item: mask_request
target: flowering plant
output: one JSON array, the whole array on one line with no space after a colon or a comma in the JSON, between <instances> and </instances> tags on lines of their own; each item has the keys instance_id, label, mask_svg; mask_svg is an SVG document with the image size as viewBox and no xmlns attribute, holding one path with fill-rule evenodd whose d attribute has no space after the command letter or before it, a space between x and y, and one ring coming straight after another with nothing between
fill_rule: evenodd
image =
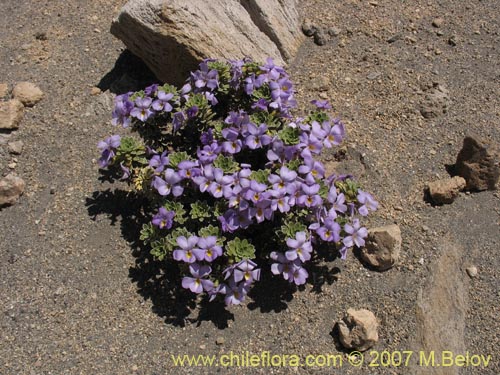
<instances>
[{"instance_id":1,"label":"flowering plant","mask_svg":"<svg viewBox=\"0 0 500 375\"><path fill-rule=\"evenodd\" d=\"M297 285L304 284L308 278L307 263L317 258L314 248L325 242L330 250L345 258L348 250L355 246L362 247L367 232L358 219L377 209L378 203L348 175L325 175L325 166L317 159L323 149L338 146L345 136L344 125L337 119L331 119L326 111L331 108L327 101L312 101L316 108L303 118L292 117L291 110L296 107L293 85L284 69L275 65L270 58L265 65L246 60L227 62L204 60L180 89L167 85L152 85L142 91L116 96L112 124L131 128L139 137L111 136L98 144L102 154L98 164L116 171L151 202L150 223L144 224L140 239L150 246L152 254L159 260L167 259L177 263L184 275L180 285L196 294L206 292L210 300L222 295L228 305L241 303L254 282L259 280L263 268Z\"/></svg>"}]
</instances>

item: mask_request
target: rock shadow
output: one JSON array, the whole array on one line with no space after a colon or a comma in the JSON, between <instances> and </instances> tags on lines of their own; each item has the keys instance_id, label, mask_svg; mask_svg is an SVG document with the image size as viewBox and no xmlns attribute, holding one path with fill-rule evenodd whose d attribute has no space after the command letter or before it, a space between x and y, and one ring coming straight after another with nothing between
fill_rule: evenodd
<instances>
[{"instance_id":1,"label":"rock shadow","mask_svg":"<svg viewBox=\"0 0 500 375\"><path fill-rule=\"evenodd\" d=\"M96 86L103 91L109 90L111 92L115 94L121 94L133 91L138 91L154 83L160 83L159 81L143 61L128 50L126 48L120 55L115 63L113 69L104 75Z\"/></svg>"}]
</instances>

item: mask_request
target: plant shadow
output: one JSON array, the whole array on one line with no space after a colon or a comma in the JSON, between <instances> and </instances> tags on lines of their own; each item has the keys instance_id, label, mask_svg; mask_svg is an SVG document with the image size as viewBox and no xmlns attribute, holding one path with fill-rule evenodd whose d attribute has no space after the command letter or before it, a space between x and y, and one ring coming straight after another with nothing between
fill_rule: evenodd
<instances>
[{"instance_id":1,"label":"plant shadow","mask_svg":"<svg viewBox=\"0 0 500 375\"><path fill-rule=\"evenodd\" d=\"M181 274L176 261L159 261L150 254L150 248L140 240L140 232L143 225L151 220L144 212L151 212L152 208L147 200L137 193L118 189L109 188L102 191L94 191L91 196L87 198L86 205L89 216L94 220L100 215L107 215L111 225L120 225L122 235L131 247L132 254L135 258L135 265L129 269L129 277L137 286L139 294L146 300L150 300L153 312L164 319L165 323L184 327L187 323L200 325L204 321L209 321L216 327L220 329L227 328L229 320L234 320L234 315L226 307L223 302L215 301L210 303L207 298L199 298L188 290L180 287ZM304 286L297 287L280 277L263 272L260 281L254 285L248 295L250 301L247 305L249 310L259 309L262 313L279 312L287 309L295 291L299 289L303 290ZM330 268L325 264L317 264L311 263L309 283L313 285L312 292L320 293L322 286L326 283L331 284L337 280L337 274L341 271L336 267Z\"/></svg>"}]
</instances>

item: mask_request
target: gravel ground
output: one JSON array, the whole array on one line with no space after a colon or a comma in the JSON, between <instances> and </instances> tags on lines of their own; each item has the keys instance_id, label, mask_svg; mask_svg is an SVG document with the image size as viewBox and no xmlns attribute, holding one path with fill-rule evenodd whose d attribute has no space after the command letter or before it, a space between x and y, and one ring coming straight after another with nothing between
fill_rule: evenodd
<instances>
[{"instance_id":1,"label":"gravel ground","mask_svg":"<svg viewBox=\"0 0 500 375\"><path fill-rule=\"evenodd\" d=\"M311 283L296 292L273 280L263 280L244 307L225 310L217 306L186 308L184 296L160 272L159 265L143 256L134 240L137 236L135 208L120 188L98 180L96 142L114 131L109 124L113 94L140 87L153 80L138 60L123 50L122 44L108 33L110 22L124 2L111 0L63 1L4 0L0 4L0 81L11 84L21 81L35 82L45 93L45 98L33 108L26 110L21 127L9 140L23 139L24 149L15 170L27 182L26 192L17 205L0 210L0 295L1 299L0 374L209 374L213 373L318 374L408 374L409 368L355 368L346 364L340 368L172 368L170 354L213 354L248 351L296 354L342 354L332 327L348 308L369 308L381 322L377 350L409 350L414 347L416 331L415 304L419 289L424 288L444 237L448 236L465 249L464 266L477 265L480 274L467 282L470 305L464 339L470 352L493 356L492 363L485 369L469 367L462 374L499 374L500 315L498 302L500 295L500 198L498 193L462 194L451 206L433 207L423 200L424 183L447 176L445 165L453 164L465 134L472 132L500 143L499 1L344 1L310 0L303 2L301 12L315 24L326 29L336 27L341 32L321 47L306 39L290 71L299 91L299 104L317 97L328 98L349 129L348 148L359 151L361 158L349 160L352 171L381 202L381 209L370 219L369 226L399 223L404 238L400 265L382 274L364 268L355 256L322 264ZM427 98L438 90L445 95L438 103ZM435 17L443 18L440 27L432 26ZM425 119L422 108L434 117ZM97 85L103 92L91 92Z\"/></svg>"}]
</instances>

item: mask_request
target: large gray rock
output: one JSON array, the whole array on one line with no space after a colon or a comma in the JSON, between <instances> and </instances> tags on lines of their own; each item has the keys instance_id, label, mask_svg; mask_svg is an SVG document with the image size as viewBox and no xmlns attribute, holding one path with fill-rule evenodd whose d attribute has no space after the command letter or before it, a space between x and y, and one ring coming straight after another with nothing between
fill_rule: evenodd
<instances>
[{"instance_id":1,"label":"large gray rock","mask_svg":"<svg viewBox=\"0 0 500 375\"><path fill-rule=\"evenodd\" d=\"M267 57L273 57L276 64L282 64L294 56L301 42L302 34L299 27L299 19L296 7L296 0L192 0L188 2L181 0L130 0L122 9L119 15L112 24L111 29L112 34L121 39L130 50L144 61L160 80L180 84L186 77L188 72L197 66L198 62L205 58L239 59L245 57L250 57L256 61L265 61Z\"/></svg>"}]
</instances>

